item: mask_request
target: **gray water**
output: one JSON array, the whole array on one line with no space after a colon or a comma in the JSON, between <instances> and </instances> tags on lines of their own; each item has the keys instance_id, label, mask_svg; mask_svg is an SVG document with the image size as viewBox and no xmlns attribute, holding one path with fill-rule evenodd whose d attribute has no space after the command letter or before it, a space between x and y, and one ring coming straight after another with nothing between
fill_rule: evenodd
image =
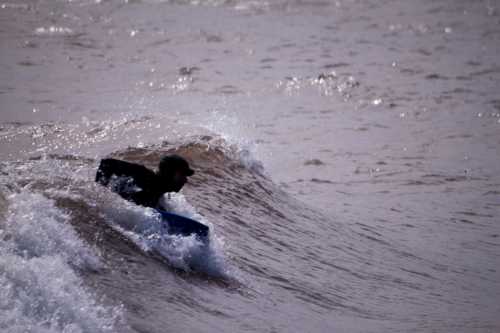
<instances>
[{"instance_id":1,"label":"gray water","mask_svg":"<svg viewBox=\"0 0 500 333\"><path fill-rule=\"evenodd\" d=\"M500 1L437 0L433 1L243 1L151 1L22 1L0 2L0 331L11 332L497 332L500 328L500 222L500 97ZM173 152L186 156L197 172L180 194L163 198L172 210L197 219L211 227L210 244L205 246L192 237L157 236L158 217L149 209L134 206L92 182L99 159L109 155L155 167L162 155Z\"/></svg>"}]
</instances>

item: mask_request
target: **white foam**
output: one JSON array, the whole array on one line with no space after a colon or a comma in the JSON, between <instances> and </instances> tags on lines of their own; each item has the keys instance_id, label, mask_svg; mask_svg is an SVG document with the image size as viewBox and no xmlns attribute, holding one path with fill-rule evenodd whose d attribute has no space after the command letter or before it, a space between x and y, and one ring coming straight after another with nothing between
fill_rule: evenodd
<instances>
[{"instance_id":1,"label":"white foam","mask_svg":"<svg viewBox=\"0 0 500 333\"><path fill-rule=\"evenodd\" d=\"M0 299L0 327L6 332L108 332L113 331L117 322L121 321L122 313L121 307L113 307L101 305L94 295L84 286L81 278L75 272L73 268L97 270L101 265L97 257L93 252L80 238L68 222L69 216L55 206L53 201L41 195L24 190L20 193L12 194L7 198L9 204L4 221L0 222Z\"/></svg>"},{"instance_id":2,"label":"white foam","mask_svg":"<svg viewBox=\"0 0 500 333\"><path fill-rule=\"evenodd\" d=\"M224 242L222 238L217 236L214 230L214 225L196 211L194 207L188 202L182 193L171 193L164 196L162 200L162 204L168 211L191 218L209 226L211 231L209 235L209 240L208 245L200 242L191 246L189 251L190 255L189 261L192 266L209 274L216 276L234 277L234 270L231 270L224 256ZM191 237L186 237L191 239L190 243L197 238Z\"/></svg>"},{"instance_id":3,"label":"white foam","mask_svg":"<svg viewBox=\"0 0 500 333\"><path fill-rule=\"evenodd\" d=\"M98 258L93 254L91 249L80 239L75 231L68 222L69 216L54 205L53 201L40 194L23 191L20 193L14 194L8 197L9 203L5 232L9 235L11 248L13 252L28 258L47 256L59 255L69 263L80 268L88 268L94 270L99 269L100 265Z\"/></svg>"},{"instance_id":4,"label":"white foam","mask_svg":"<svg viewBox=\"0 0 500 333\"><path fill-rule=\"evenodd\" d=\"M194 270L204 272L210 275L220 277L231 277L230 270L225 258L223 250L223 241L216 236L210 223L195 211L194 207L190 205L182 194L171 194L170 199L166 198L163 199L164 206L170 211L199 221L211 227L208 243L201 241L194 235L188 236L170 235L163 230L160 215L155 210L135 205L120 198L116 195L110 196L113 201L103 205L103 209L111 226L126 236L139 246L142 250L159 254L175 267L188 271Z\"/></svg>"},{"instance_id":5,"label":"white foam","mask_svg":"<svg viewBox=\"0 0 500 333\"><path fill-rule=\"evenodd\" d=\"M57 26L51 26L47 27L40 27L35 30L36 35L69 35L74 34L73 30L67 27Z\"/></svg>"}]
</instances>

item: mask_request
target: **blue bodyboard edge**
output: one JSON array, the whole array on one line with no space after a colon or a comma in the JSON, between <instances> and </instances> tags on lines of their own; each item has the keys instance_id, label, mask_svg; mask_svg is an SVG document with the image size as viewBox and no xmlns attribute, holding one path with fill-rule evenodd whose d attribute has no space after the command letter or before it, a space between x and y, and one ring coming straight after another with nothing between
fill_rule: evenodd
<instances>
[{"instance_id":1,"label":"blue bodyboard edge","mask_svg":"<svg viewBox=\"0 0 500 333\"><path fill-rule=\"evenodd\" d=\"M179 234L183 236L188 236L194 234L196 234L199 238L203 239L207 237L209 232L209 227L199 222L189 218L183 216L168 212L158 209L155 210L161 214L163 220L168 226L168 234Z\"/></svg>"}]
</instances>

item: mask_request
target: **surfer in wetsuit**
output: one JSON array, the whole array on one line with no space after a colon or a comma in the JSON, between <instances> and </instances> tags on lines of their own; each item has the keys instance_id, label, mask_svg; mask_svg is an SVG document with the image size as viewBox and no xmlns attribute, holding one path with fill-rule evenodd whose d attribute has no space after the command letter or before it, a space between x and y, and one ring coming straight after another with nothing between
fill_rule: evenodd
<instances>
[{"instance_id":1,"label":"surfer in wetsuit","mask_svg":"<svg viewBox=\"0 0 500 333\"><path fill-rule=\"evenodd\" d=\"M195 173L189 166L188 162L180 156L176 155L167 155L160 160L158 172L155 172L141 165L120 160L108 158L101 161L97 171L95 181L104 186L108 186L122 197L139 205L156 208L158 204L158 200L167 192L179 192L187 181L187 177L191 176Z\"/></svg>"}]
</instances>

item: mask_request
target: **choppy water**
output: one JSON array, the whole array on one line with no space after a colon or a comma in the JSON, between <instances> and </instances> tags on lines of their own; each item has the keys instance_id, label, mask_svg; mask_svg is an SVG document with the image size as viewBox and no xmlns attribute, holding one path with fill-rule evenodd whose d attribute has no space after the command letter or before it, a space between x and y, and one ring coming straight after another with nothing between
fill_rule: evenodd
<instances>
[{"instance_id":1,"label":"choppy water","mask_svg":"<svg viewBox=\"0 0 500 333\"><path fill-rule=\"evenodd\" d=\"M493 332L499 331L500 295L500 101L497 93L500 82L500 5L499 1L312 1L54 1L0 1L0 331L11 332ZM197 172L180 194L165 199L173 210L212 226L209 246L190 238L158 235L158 218L152 210L134 206L92 182L100 158L110 155L154 167L162 155L173 151L187 157Z\"/></svg>"}]
</instances>

